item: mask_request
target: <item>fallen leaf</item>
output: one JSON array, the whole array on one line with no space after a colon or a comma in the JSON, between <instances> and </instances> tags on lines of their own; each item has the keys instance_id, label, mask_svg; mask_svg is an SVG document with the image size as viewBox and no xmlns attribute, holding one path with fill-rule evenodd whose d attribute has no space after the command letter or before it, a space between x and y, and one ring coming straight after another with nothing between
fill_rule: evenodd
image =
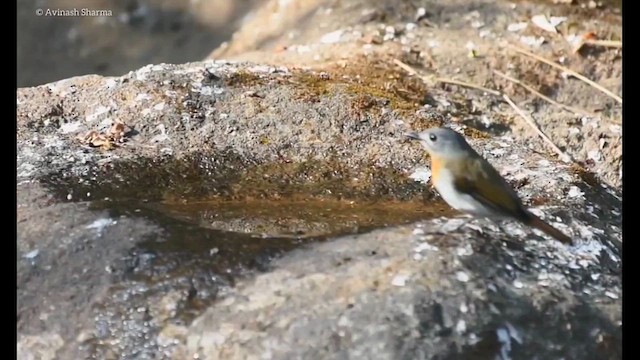
<instances>
[{"instance_id":1,"label":"fallen leaf","mask_svg":"<svg viewBox=\"0 0 640 360\"><path fill-rule=\"evenodd\" d=\"M132 130L127 125L117 120L108 131L108 133L104 134L94 130L89 131L83 135L75 137L83 143L92 147L99 147L104 150L110 150L116 147L117 143L121 143L124 142L125 136Z\"/></svg>"},{"instance_id":2,"label":"fallen leaf","mask_svg":"<svg viewBox=\"0 0 640 360\"><path fill-rule=\"evenodd\" d=\"M528 27L528 23L524 22L520 22L518 23L513 23L508 25L507 30L511 32L518 32L523 30L527 28Z\"/></svg>"},{"instance_id":3,"label":"fallen leaf","mask_svg":"<svg viewBox=\"0 0 640 360\"><path fill-rule=\"evenodd\" d=\"M545 41L544 37L524 36L520 36L520 41L525 44L534 47L538 47L542 45Z\"/></svg>"},{"instance_id":4,"label":"fallen leaf","mask_svg":"<svg viewBox=\"0 0 640 360\"><path fill-rule=\"evenodd\" d=\"M124 139L127 133L131 130L127 125L122 122L118 121L116 121L112 126L110 130L108 135L112 138L113 141L118 142L124 142Z\"/></svg>"},{"instance_id":5,"label":"fallen leaf","mask_svg":"<svg viewBox=\"0 0 640 360\"><path fill-rule=\"evenodd\" d=\"M80 135L76 136L76 139L80 140L80 141L84 142L86 138L87 138L90 133L94 132L96 131L90 131L84 134L85 135Z\"/></svg>"},{"instance_id":6,"label":"fallen leaf","mask_svg":"<svg viewBox=\"0 0 640 360\"><path fill-rule=\"evenodd\" d=\"M533 23L540 28L548 32L557 33L556 27L563 22L568 19L565 17L548 17L542 14L534 15L531 19L532 23Z\"/></svg>"}]
</instances>

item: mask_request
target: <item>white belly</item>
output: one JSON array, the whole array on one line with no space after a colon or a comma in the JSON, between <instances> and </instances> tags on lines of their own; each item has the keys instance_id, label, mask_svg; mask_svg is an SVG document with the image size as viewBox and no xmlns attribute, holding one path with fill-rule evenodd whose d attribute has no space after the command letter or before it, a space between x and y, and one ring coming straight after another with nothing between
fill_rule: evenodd
<instances>
[{"instance_id":1,"label":"white belly","mask_svg":"<svg viewBox=\"0 0 640 360\"><path fill-rule=\"evenodd\" d=\"M438 180L434 185L441 197L452 207L457 210L479 216L489 216L493 214L489 209L469 195L461 193L455 190L450 172L443 169L439 175Z\"/></svg>"}]
</instances>

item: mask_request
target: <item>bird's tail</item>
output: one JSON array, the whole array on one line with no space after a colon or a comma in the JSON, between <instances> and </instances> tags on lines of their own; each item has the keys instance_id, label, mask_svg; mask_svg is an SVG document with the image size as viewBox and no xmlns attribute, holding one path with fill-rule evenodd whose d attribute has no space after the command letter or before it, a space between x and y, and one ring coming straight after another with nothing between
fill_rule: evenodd
<instances>
[{"instance_id":1,"label":"bird's tail","mask_svg":"<svg viewBox=\"0 0 640 360\"><path fill-rule=\"evenodd\" d=\"M528 211L528 219L527 224L532 227L536 228L542 231L548 235L556 239L561 242L568 244L573 244L573 240L569 237L557 229L545 222L541 219Z\"/></svg>"}]
</instances>

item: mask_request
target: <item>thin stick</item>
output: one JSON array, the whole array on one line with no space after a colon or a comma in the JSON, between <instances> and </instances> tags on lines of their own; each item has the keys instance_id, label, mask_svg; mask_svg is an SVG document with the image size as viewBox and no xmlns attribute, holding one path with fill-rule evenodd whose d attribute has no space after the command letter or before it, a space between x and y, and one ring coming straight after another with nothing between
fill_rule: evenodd
<instances>
[{"instance_id":1,"label":"thin stick","mask_svg":"<svg viewBox=\"0 0 640 360\"><path fill-rule=\"evenodd\" d=\"M570 69L560 65L552 61L521 48L513 45L507 44L507 47L515 51L520 53L531 57L563 71L570 74L606 94L622 104L622 98L614 93L591 80L580 74Z\"/></svg>"},{"instance_id":2,"label":"thin stick","mask_svg":"<svg viewBox=\"0 0 640 360\"><path fill-rule=\"evenodd\" d=\"M533 119L521 109L512 101L508 95L503 94L503 98L527 123L553 150L557 153L562 161L568 163L572 162L571 157L556 146L538 127Z\"/></svg>"},{"instance_id":3,"label":"thin stick","mask_svg":"<svg viewBox=\"0 0 640 360\"><path fill-rule=\"evenodd\" d=\"M484 91L491 94L498 96L500 96L503 94L501 92L484 87L477 85L465 82L452 79L441 78L437 78L436 81L439 82L452 84L470 88Z\"/></svg>"},{"instance_id":4,"label":"thin stick","mask_svg":"<svg viewBox=\"0 0 640 360\"><path fill-rule=\"evenodd\" d=\"M622 48L622 41L608 40L584 40L584 43L597 46L610 47L618 48Z\"/></svg>"},{"instance_id":5,"label":"thin stick","mask_svg":"<svg viewBox=\"0 0 640 360\"><path fill-rule=\"evenodd\" d=\"M565 153L554 144L537 126L534 120L517 106L507 95L499 91L468 83L454 80L453 82L447 79L441 79L435 79L441 82L445 82L481 90L501 97L515 110L517 114L521 116L529 126L533 128L536 133L557 153L562 161L567 162L571 162L572 160L570 156ZM419 76L425 83L428 83L427 79L419 75L417 71L410 66L397 59L394 59L394 63L401 67L410 74Z\"/></svg>"},{"instance_id":6,"label":"thin stick","mask_svg":"<svg viewBox=\"0 0 640 360\"><path fill-rule=\"evenodd\" d=\"M567 111L571 112L575 114L581 114L587 116L593 117L597 117L598 115L583 109L578 108L566 105L558 102L548 97L534 89L530 86L526 84L519 80L509 76L497 70L492 71L497 75L507 80L517 84L523 87L530 92L548 102Z\"/></svg>"},{"instance_id":7,"label":"thin stick","mask_svg":"<svg viewBox=\"0 0 640 360\"><path fill-rule=\"evenodd\" d=\"M423 78L417 71L407 64L403 62L398 59L393 59L394 63L410 74L413 75Z\"/></svg>"},{"instance_id":8,"label":"thin stick","mask_svg":"<svg viewBox=\"0 0 640 360\"><path fill-rule=\"evenodd\" d=\"M435 82L447 83L461 86L483 91L497 96L501 96L503 94L498 91L477 85L453 79L439 78L434 79ZM407 64L397 59L394 59L394 63L406 71L411 74L419 77L426 83L432 82L428 78L420 75L417 71Z\"/></svg>"}]
</instances>

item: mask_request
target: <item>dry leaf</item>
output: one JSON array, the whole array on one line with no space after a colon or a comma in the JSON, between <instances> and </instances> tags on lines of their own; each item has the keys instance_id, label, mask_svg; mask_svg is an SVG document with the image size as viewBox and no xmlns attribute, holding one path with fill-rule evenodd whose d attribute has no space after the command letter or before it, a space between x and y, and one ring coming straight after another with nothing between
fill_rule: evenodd
<instances>
[{"instance_id":1,"label":"dry leaf","mask_svg":"<svg viewBox=\"0 0 640 360\"><path fill-rule=\"evenodd\" d=\"M548 32L557 33L556 27L563 22L568 19L565 17L549 17L549 18L545 15L539 14L541 15L534 15L531 19L532 23L533 23L540 28Z\"/></svg>"},{"instance_id":2,"label":"dry leaf","mask_svg":"<svg viewBox=\"0 0 640 360\"><path fill-rule=\"evenodd\" d=\"M94 130L89 131L83 135L77 137L81 142L92 147L99 147L104 150L110 150L116 147L117 143L123 143L126 135L131 129L127 125L120 121L116 121L109 130L107 134L100 133Z\"/></svg>"},{"instance_id":3,"label":"dry leaf","mask_svg":"<svg viewBox=\"0 0 640 360\"><path fill-rule=\"evenodd\" d=\"M526 36L520 36L520 41L525 44L534 47L538 47L542 45L546 41L544 37Z\"/></svg>"},{"instance_id":4,"label":"dry leaf","mask_svg":"<svg viewBox=\"0 0 640 360\"><path fill-rule=\"evenodd\" d=\"M116 142L124 142L124 138L127 133L131 130L127 125L122 122L118 121L116 121L112 126L109 132L110 137Z\"/></svg>"},{"instance_id":5,"label":"dry leaf","mask_svg":"<svg viewBox=\"0 0 640 360\"><path fill-rule=\"evenodd\" d=\"M513 23L508 25L507 30L511 32L518 32L523 30L527 28L528 27L528 23L524 22L520 22L518 23Z\"/></svg>"},{"instance_id":6,"label":"dry leaf","mask_svg":"<svg viewBox=\"0 0 640 360\"><path fill-rule=\"evenodd\" d=\"M83 135L79 135L75 138L83 142L86 142L89 137L94 133L98 133L96 131L92 130L93 131L89 131Z\"/></svg>"}]
</instances>

